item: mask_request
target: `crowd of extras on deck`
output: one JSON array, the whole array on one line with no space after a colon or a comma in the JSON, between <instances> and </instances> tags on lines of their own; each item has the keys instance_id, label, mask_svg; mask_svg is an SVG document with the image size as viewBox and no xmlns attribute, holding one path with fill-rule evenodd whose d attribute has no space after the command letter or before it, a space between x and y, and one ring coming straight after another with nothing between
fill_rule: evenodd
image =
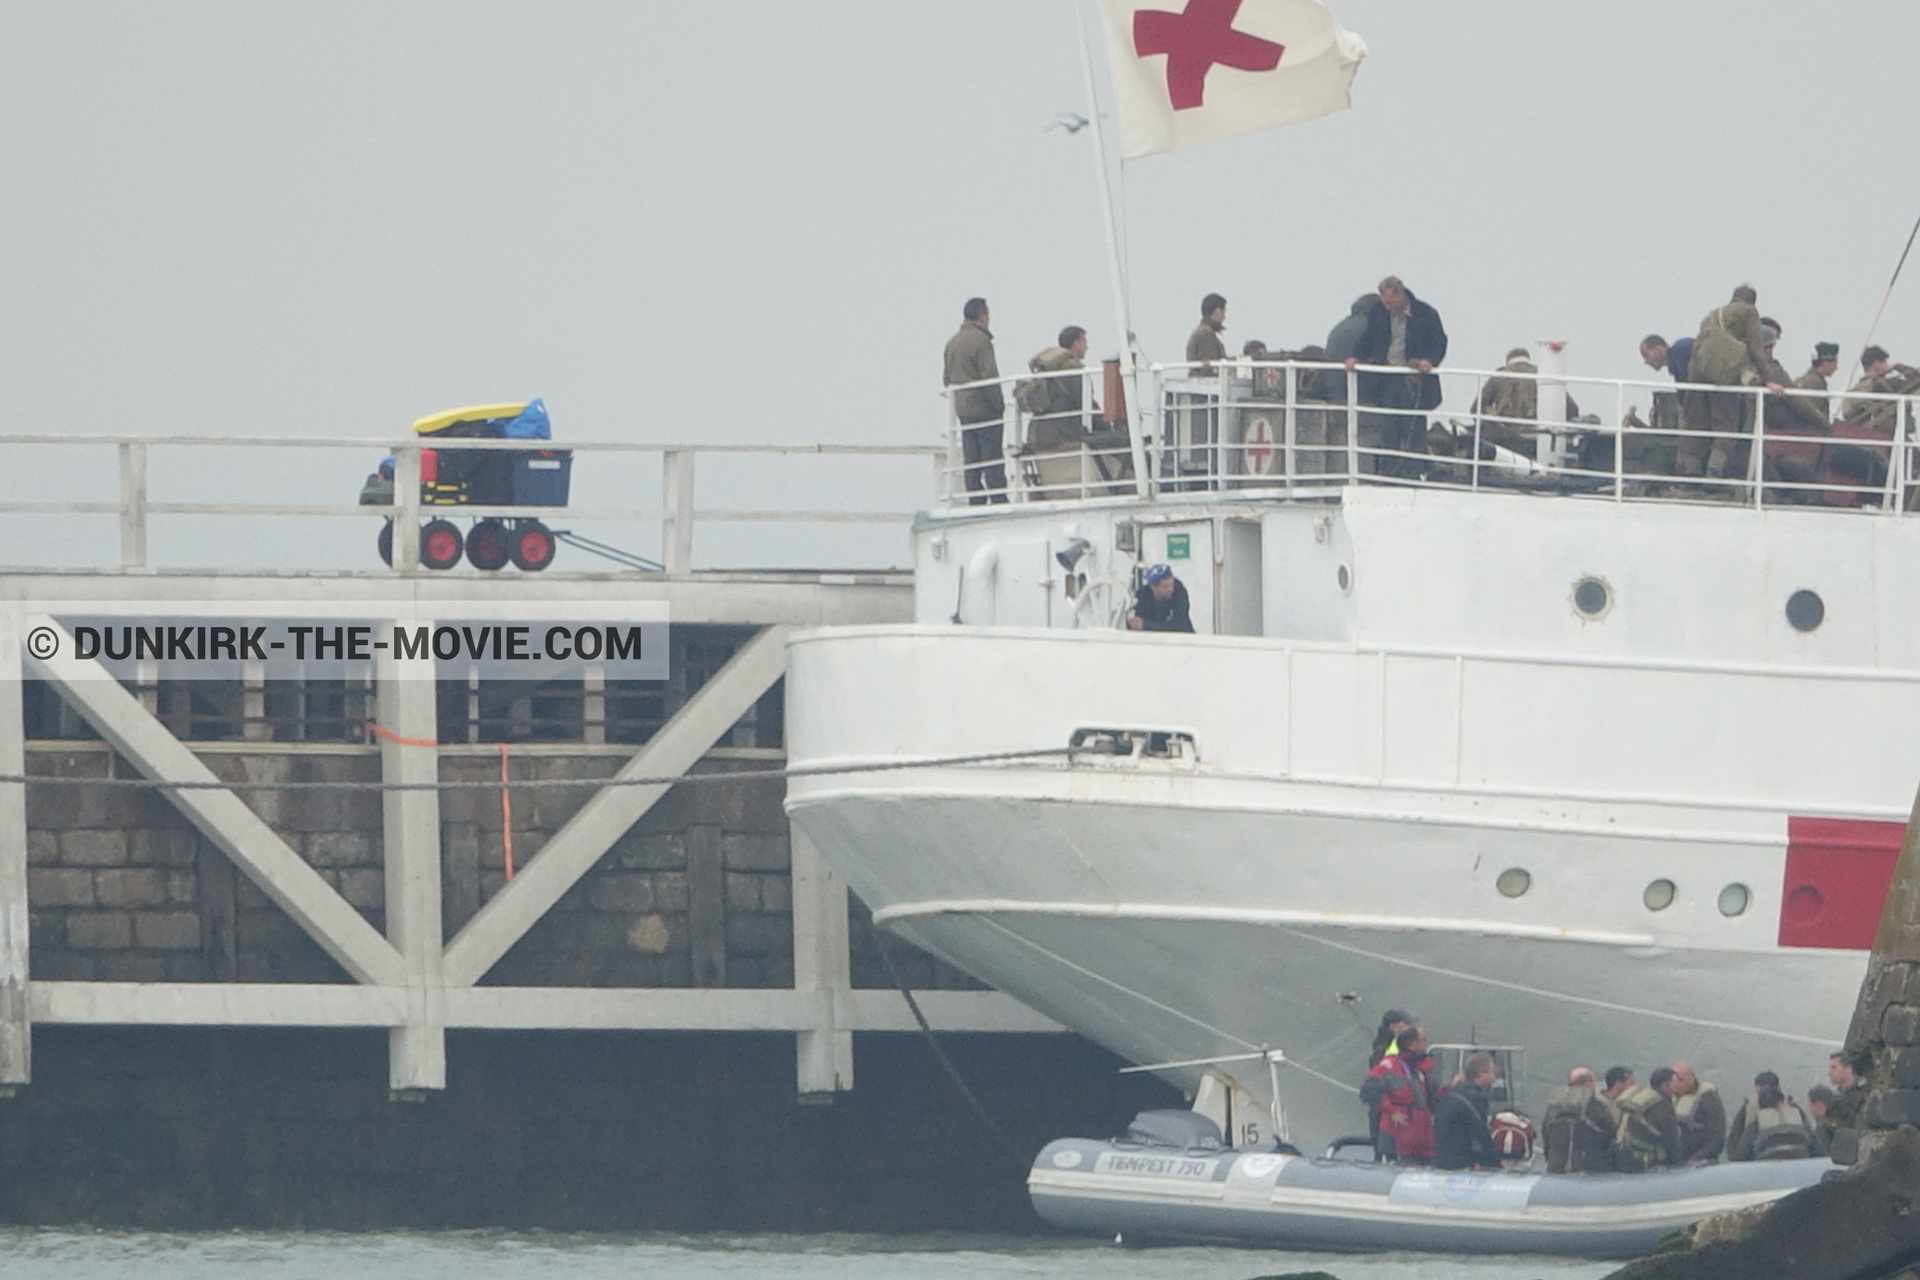
<instances>
[{"instance_id":1,"label":"crowd of extras on deck","mask_svg":"<svg viewBox=\"0 0 1920 1280\"><path fill-rule=\"evenodd\" d=\"M1548 1173L1618 1172L1636 1173L1729 1161L1777 1160L1827 1156L1834 1129L1855 1126L1865 1089L1845 1055L1835 1052L1828 1061L1828 1082L1809 1089L1804 1104L1787 1095L1776 1072L1762 1070L1729 1116L1728 1102L1713 1083L1701 1080L1687 1060L1654 1068L1643 1083L1630 1065L1611 1065L1601 1077L1590 1067L1576 1066L1548 1100L1537 1135L1543 1138ZM1381 1020L1360 1094L1368 1109L1372 1142L1378 1160L1446 1169L1494 1169L1532 1159L1536 1131L1530 1120L1512 1107L1494 1053L1468 1051L1452 1081L1440 1082L1426 1033L1406 1012L1390 1009Z\"/></svg>"},{"instance_id":2,"label":"crowd of extras on deck","mask_svg":"<svg viewBox=\"0 0 1920 1280\"><path fill-rule=\"evenodd\" d=\"M1650 496L1738 497L1736 487L1709 482L1747 479L1759 388L1764 388L1764 469L1769 501L1861 505L1824 487L1873 490L1887 479L1887 449L1898 420L1895 401L1859 399L1862 394L1905 395L1920 392L1920 369L1894 362L1884 347L1868 346L1859 357L1861 372L1834 416L1828 384L1840 368L1840 346L1826 341L1814 343L1807 371L1795 377L1776 355L1783 326L1759 310L1757 290L1745 284L1703 318L1694 336L1647 335L1638 346L1644 364L1673 378L1678 396L1656 397L1651 425L1628 411L1626 468ZM1538 370L1526 348L1513 348L1470 406L1471 423L1448 425L1427 416L1443 399L1436 368L1447 358L1448 338L1439 311L1392 275L1358 299L1321 344L1281 350L1251 339L1240 348L1243 362L1299 361L1343 367L1297 373L1297 402L1344 405L1349 397L1347 372L1370 365L1352 381L1354 401L1368 409L1355 424L1361 471L1407 479L1431 478L1443 459L1495 460L1498 450L1541 463ZM1086 448L1102 455L1101 472L1109 480L1132 478L1125 423L1086 425L1098 410L1084 401L1086 379L1064 375L1085 368L1089 331L1073 324L1027 363L1036 378L1018 383L1014 394L1028 427L1015 452L1027 457ZM1008 418L985 298L966 300L961 327L945 346L943 376L958 420L969 503L1006 502L1005 427ZM1299 418L1300 471L1346 470L1346 414L1307 410ZM1209 292L1184 352L1194 377L1204 379L1228 359L1225 296ZM1611 434L1597 433L1608 473L1614 467ZM1599 425L1569 399L1566 420Z\"/></svg>"}]
</instances>

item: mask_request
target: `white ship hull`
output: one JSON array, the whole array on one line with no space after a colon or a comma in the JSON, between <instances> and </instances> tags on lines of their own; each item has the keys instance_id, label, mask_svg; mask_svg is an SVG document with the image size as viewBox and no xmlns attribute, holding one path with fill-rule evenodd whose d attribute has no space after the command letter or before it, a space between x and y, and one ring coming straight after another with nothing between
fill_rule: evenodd
<instances>
[{"instance_id":1,"label":"white ship hull","mask_svg":"<svg viewBox=\"0 0 1920 1280\"><path fill-rule=\"evenodd\" d=\"M790 754L800 768L1062 749L1081 730L1141 731L1190 739L1190 758L1031 758L793 779L789 810L886 926L1139 1063L1279 1047L1298 1065L1283 1082L1298 1130L1314 1139L1365 1128L1354 1095L1375 1021L1390 1006L1413 1009L1437 1039L1524 1045L1535 1101L1573 1065L1650 1067L1685 1056L1732 1090L1765 1067L1804 1090L1842 1037L1865 961L1857 919L1877 914L1886 863L1789 854L1794 820L1856 820L1882 844L1904 816L1920 766L1920 679L1872 664L1917 638L1835 627L1792 662L1707 635L1695 652L1607 652L1620 630L1561 646L1542 636L1523 654L1465 642L1442 608L1420 622L1443 643L1412 644L1391 625L1349 627L1380 640L1275 638L1270 578L1267 638L936 625L810 633L792 647ZM1828 516L1860 554L1837 547L1829 584L1861 579L1865 604L1907 549ZM1606 507L1625 564L1682 531ZM1485 606L1495 635L1504 596L1567 587L1520 564ZM1746 534L1803 531L1771 514L1702 511L1680 520L1742 519ZM1332 542L1364 566L1370 529L1349 507ZM1431 534L1403 520L1396 534L1414 571ZM1730 561L1704 589L1739 587L1752 562ZM1513 897L1499 883L1512 871L1527 873ZM1621 597L1642 584L1615 570Z\"/></svg>"}]
</instances>

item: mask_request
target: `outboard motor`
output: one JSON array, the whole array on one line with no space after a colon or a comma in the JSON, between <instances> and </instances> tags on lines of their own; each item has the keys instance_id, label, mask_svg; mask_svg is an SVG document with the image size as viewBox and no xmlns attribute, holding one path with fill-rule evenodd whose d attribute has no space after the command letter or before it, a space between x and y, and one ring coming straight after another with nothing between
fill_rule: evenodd
<instances>
[{"instance_id":1,"label":"outboard motor","mask_svg":"<svg viewBox=\"0 0 1920 1280\"><path fill-rule=\"evenodd\" d=\"M1224 1145L1220 1128L1211 1118L1190 1110L1181 1109L1146 1110L1137 1114L1128 1126L1123 1143L1179 1149L1191 1153L1220 1151Z\"/></svg>"}]
</instances>

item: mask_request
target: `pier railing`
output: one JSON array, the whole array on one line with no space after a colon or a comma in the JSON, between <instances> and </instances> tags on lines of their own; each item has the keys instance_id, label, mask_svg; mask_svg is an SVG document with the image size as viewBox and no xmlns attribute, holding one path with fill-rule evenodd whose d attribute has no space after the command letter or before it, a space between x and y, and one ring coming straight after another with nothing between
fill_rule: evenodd
<instances>
[{"instance_id":1,"label":"pier railing","mask_svg":"<svg viewBox=\"0 0 1920 1280\"><path fill-rule=\"evenodd\" d=\"M1617 501L1690 501L1861 509L1899 515L1920 507L1920 443L1915 394L1696 384L1578 377L1556 370L1436 368L1424 375L1404 367L1243 358L1209 364L1152 365L1122 381L1116 365L1012 377L948 388L948 448L940 468L941 506L1209 493L1312 498L1349 483L1423 485L1581 495Z\"/></svg>"},{"instance_id":2,"label":"pier railing","mask_svg":"<svg viewBox=\"0 0 1920 1280\"><path fill-rule=\"evenodd\" d=\"M702 458L735 457L944 458L944 449L929 445L664 443L559 439L548 441L421 438L9 433L0 436L0 463L29 456L31 447L60 449L61 471L79 470L71 462L91 450L112 450L117 456L118 494L69 499L42 496L0 499L0 516L107 516L117 521L117 567L132 570L149 568L149 529L156 519L172 517L238 517L232 536L243 537L241 522L288 517L388 517L407 527L437 516L658 523L664 571L678 575L691 571L694 532L698 525L743 522L782 524L907 524L917 500L892 510L840 508L829 503L814 507L702 507L696 504L696 465ZM436 504L423 497L420 481L423 451L499 451L524 453L534 448L571 452L584 470L589 458L657 456L660 476L659 505L600 504L559 506ZM304 502L263 497L184 501L155 500L150 490L150 464L157 456L212 449L225 459L240 453L279 454L273 461L285 468L305 450L352 451L357 462L340 468L341 501ZM391 456L395 481L391 503L366 505L351 500L369 463ZM394 539L393 569L401 573L419 569L418 547L412 539ZM230 474L221 468L211 468L216 483Z\"/></svg>"}]
</instances>

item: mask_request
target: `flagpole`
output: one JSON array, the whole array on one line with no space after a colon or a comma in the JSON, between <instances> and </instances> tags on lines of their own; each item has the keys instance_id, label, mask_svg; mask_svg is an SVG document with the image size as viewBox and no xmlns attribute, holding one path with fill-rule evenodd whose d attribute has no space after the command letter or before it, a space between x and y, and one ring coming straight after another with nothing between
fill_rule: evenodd
<instances>
[{"instance_id":1,"label":"flagpole","mask_svg":"<svg viewBox=\"0 0 1920 1280\"><path fill-rule=\"evenodd\" d=\"M1072 0L1080 39L1082 65L1100 202L1104 225L1115 314L1121 337L1119 360L1123 387L1128 387L1128 424L1136 491L1142 499L1150 495L1145 442L1142 432L1143 415L1133 354L1134 338L1121 260L1104 136L1082 0Z\"/></svg>"}]
</instances>

